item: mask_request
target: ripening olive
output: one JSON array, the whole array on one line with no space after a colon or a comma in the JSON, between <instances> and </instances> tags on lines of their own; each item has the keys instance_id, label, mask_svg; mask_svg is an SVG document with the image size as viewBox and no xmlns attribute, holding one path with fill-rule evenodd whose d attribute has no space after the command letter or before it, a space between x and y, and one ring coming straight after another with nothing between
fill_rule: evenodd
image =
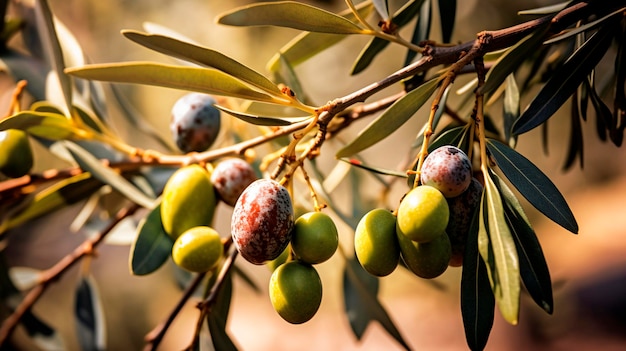
<instances>
[{"instance_id":1,"label":"ripening olive","mask_svg":"<svg viewBox=\"0 0 626 351\"><path fill-rule=\"evenodd\" d=\"M216 102L212 96L205 94L193 92L185 95L178 99L172 107L170 127L174 141L180 150L185 153L192 152L201 152L207 150L216 140L220 130L220 111L214 105Z\"/></svg>"},{"instance_id":2,"label":"ripening olive","mask_svg":"<svg viewBox=\"0 0 626 351\"><path fill-rule=\"evenodd\" d=\"M216 266L222 256L224 248L219 235L213 228L206 226L198 226L189 229L180 235L176 240L172 248L172 257L174 261L179 267L192 272L207 272Z\"/></svg>"},{"instance_id":3,"label":"ripening olive","mask_svg":"<svg viewBox=\"0 0 626 351\"><path fill-rule=\"evenodd\" d=\"M210 181L210 173L204 168L195 164L180 168L173 174L167 182L163 191L161 207L161 215L163 227L168 234L175 240L184 232L193 227L205 225L210 226L212 222L217 200L213 187Z\"/></svg>"},{"instance_id":4,"label":"ripening olive","mask_svg":"<svg viewBox=\"0 0 626 351\"><path fill-rule=\"evenodd\" d=\"M212 183L220 199L230 206L234 206L238 198L248 185L249 185L257 179L257 175L251 165L242 159L234 158L229 158L218 163L212 173L211 178Z\"/></svg>"},{"instance_id":5,"label":"ripening olive","mask_svg":"<svg viewBox=\"0 0 626 351\"><path fill-rule=\"evenodd\" d=\"M448 236L444 233L433 240L429 242L422 243L418 243L409 239L402 234L398 233L397 235L401 252L401 256L407 267L417 276L427 279L431 279L440 275L446 271L451 255L451 246Z\"/></svg>"},{"instance_id":6,"label":"ripening olive","mask_svg":"<svg viewBox=\"0 0 626 351\"><path fill-rule=\"evenodd\" d=\"M420 178L421 184L433 186L441 192L444 196L448 198L457 196L467 189L471 181L472 173L471 162L465 153L460 149L454 146L446 145L438 148L431 152L426 158L421 169Z\"/></svg>"},{"instance_id":7,"label":"ripening olive","mask_svg":"<svg viewBox=\"0 0 626 351\"><path fill-rule=\"evenodd\" d=\"M463 257L470 227L474 214L480 203L483 187L481 183L476 178L472 178L472 181L467 190L457 197L447 199L450 211L450 217L446 232L450 239L452 250L452 254L449 265L455 267L463 265Z\"/></svg>"},{"instance_id":8,"label":"ripening olive","mask_svg":"<svg viewBox=\"0 0 626 351\"><path fill-rule=\"evenodd\" d=\"M323 262L329 259L335 252L338 246L338 231L331 217L324 213L318 212L308 212L299 217L296 221L292 233L291 244L294 252L297 258L302 261L311 264L315 264Z\"/></svg>"},{"instance_id":9,"label":"ripening olive","mask_svg":"<svg viewBox=\"0 0 626 351\"><path fill-rule=\"evenodd\" d=\"M12 178L17 178L28 174L33 165L33 155L27 134L21 130L9 129L8 130L0 131L0 173Z\"/></svg>"},{"instance_id":10,"label":"ripening olive","mask_svg":"<svg viewBox=\"0 0 626 351\"><path fill-rule=\"evenodd\" d=\"M410 239L417 242L426 242L431 241L443 234L449 219L449 209L445 198L442 193L433 187L426 185L422 185L416 187L407 193L401 202L398 208L396 230Z\"/></svg>"},{"instance_id":11,"label":"ripening olive","mask_svg":"<svg viewBox=\"0 0 626 351\"><path fill-rule=\"evenodd\" d=\"M294 324L301 324L311 319L316 313L321 303L322 295L322 284L319 275L314 267L308 264L297 261L291 261L280 266L272 273L269 284L269 292L272 305L281 317L288 322Z\"/></svg>"},{"instance_id":12,"label":"ripening olive","mask_svg":"<svg viewBox=\"0 0 626 351\"><path fill-rule=\"evenodd\" d=\"M372 210L363 216L356 227L354 241L356 257L364 269L371 274L377 276L386 276L393 272L397 266L399 261L400 251L398 240L396 234L396 217L389 211L381 208Z\"/></svg>"},{"instance_id":13,"label":"ripening olive","mask_svg":"<svg viewBox=\"0 0 626 351\"><path fill-rule=\"evenodd\" d=\"M291 239L292 230L294 223L294 213L291 198L288 190L276 181L267 179L259 179L248 186L241 195L235 204L231 220L231 231L234 244L243 258L252 263L259 265L276 258L285 250Z\"/></svg>"}]
</instances>

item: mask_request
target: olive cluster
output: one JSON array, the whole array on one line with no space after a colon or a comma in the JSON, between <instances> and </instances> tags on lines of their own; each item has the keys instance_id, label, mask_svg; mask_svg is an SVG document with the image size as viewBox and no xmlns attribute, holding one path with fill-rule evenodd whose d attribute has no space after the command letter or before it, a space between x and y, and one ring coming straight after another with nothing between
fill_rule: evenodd
<instances>
[{"instance_id":1,"label":"olive cluster","mask_svg":"<svg viewBox=\"0 0 626 351\"><path fill-rule=\"evenodd\" d=\"M233 241L243 258L254 264L268 264L273 271L269 283L269 292L271 303L280 316L289 323L298 324L308 321L315 315L320 305L322 296L322 285L318 272L313 265L324 262L331 258L338 248L338 230L331 217L321 212L308 212L294 220L294 212L291 198L287 189L274 180L259 179L246 188L235 204L231 225Z\"/></svg>"},{"instance_id":2,"label":"olive cluster","mask_svg":"<svg viewBox=\"0 0 626 351\"><path fill-rule=\"evenodd\" d=\"M232 206L233 199L237 198L249 184L256 180L255 172L249 164L239 159L233 158L222 160L213 170L211 165L205 167L195 164L182 167L172 174L164 188L160 208L161 220L164 230L174 241L172 252L172 258L178 266L192 272L205 272L215 268L223 254L223 245L220 235L211 227L216 206L219 200ZM237 171L237 175L233 176L233 171Z\"/></svg>"},{"instance_id":3,"label":"olive cluster","mask_svg":"<svg viewBox=\"0 0 626 351\"><path fill-rule=\"evenodd\" d=\"M420 175L420 185L410 190L401 201L396 214L383 209L375 209L364 215L357 226L355 233L355 251L357 258L366 271L375 276L385 276L393 272L401 259L414 274L420 277L430 279L438 276L445 272L448 266L458 266L462 264L466 240L472 216L480 201L482 186L479 181L472 177L472 169L469 157L460 149L453 146L442 146L430 153L423 163Z\"/></svg>"}]
</instances>

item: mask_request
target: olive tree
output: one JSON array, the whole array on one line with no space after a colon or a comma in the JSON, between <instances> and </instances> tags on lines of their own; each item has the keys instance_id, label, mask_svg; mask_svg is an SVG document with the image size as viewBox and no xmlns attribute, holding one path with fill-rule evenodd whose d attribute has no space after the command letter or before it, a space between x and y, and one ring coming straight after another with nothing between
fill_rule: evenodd
<instances>
[{"instance_id":1,"label":"olive tree","mask_svg":"<svg viewBox=\"0 0 626 351\"><path fill-rule=\"evenodd\" d=\"M174 30L157 26L121 31L126 39L173 59L176 64L144 61L91 63L70 31L53 15L47 0L36 0L33 19L6 16L10 1L0 1L3 16L0 54L4 69L15 83L8 114L0 120L0 273L3 320L0 330L0 345L10 347L14 329L21 324L32 338L55 337L55 332L31 309L52 284L82 260L98 259L96 252L111 233L130 231L128 242L130 270L136 276L153 274L172 258L183 277L179 301L173 301L170 315L146 336L146 349L156 349L186 302L199 297L197 322L188 349L201 349L201 333L207 333L215 350L236 349L237 336L226 331L234 278L248 285L269 284L269 298L279 315L290 323L305 323L316 315L323 291L316 265L339 256L346 320L357 339L375 321L403 348L412 349L377 296L381 280L394 280L394 270L407 270L420 279L434 279L451 266L461 266L460 304L467 345L472 350L486 347L496 313L513 326L518 323L521 294L526 294L549 315L554 307L551 277L542 248L524 207L529 206L572 233L579 232L575 217L554 182L515 148L520 135L538 128L546 128L551 117L565 105L570 105L570 134L563 168L583 166L583 133L590 110L594 112L596 137L621 147L626 126L626 59L626 3L622 1L569 1L519 12L519 25L479 32L473 41L451 43L458 3L454 0L406 0L399 5L381 0L347 1L341 13L296 1L260 2L233 8L215 18L223 26L271 26L295 29L299 34L280 48L260 72L249 63L185 38ZM345 77L362 74L388 47L403 47L406 56L394 72L319 105L307 96L307 83L298 76L298 65L314 63L321 53L355 36L369 38ZM73 224L92 234L56 264L25 283L21 267L10 267L4 258L24 225L35 219L53 217L72 204L82 205L81 218ZM163 87L190 93L172 111L172 140L168 140L136 111L117 83ZM77 301L74 315L79 342L84 349L104 349L104 317L96 286L86 264L74 293ZM394 168L380 166L361 155L377 148L381 141L418 120L414 139L397 144L398 166ZM134 128L132 133L151 140L157 147L140 146L139 139L119 136L111 116L111 105ZM33 154L45 150L68 166L34 173ZM37 29L38 42L25 44L26 51L13 48L27 21ZM242 265L267 265L272 273L269 283L248 275ZM217 206L233 207L231 218L213 218ZM212 228L217 220L230 223L230 233L218 233ZM363 177L377 184L375 194L361 190ZM615 62L601 77L596 72L601 60ZM473 78L462 88L454 84L460 76ZM346 208L337 199L347 194L352 201ZM436 22L442 37L430 36ZM461 96L449 100L451 89Z\"/></svg>"}]
</instances>

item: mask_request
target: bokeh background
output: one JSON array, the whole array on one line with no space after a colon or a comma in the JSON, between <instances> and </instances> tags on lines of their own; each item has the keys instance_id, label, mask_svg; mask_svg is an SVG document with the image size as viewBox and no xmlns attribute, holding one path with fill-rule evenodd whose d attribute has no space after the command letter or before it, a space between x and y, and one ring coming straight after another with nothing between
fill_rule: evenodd
<instances>
[{"instance_id":1,"label":"bokeh background","mask_svg":"<svg viewBox=\"0 0 626 351\"><path fill-rule=\"evenodd\" d=\"M575 236L546 220L530 207L526 207L543 247L552 276L555 298L555 313L550 317L523 295L519 326L509 326L497 313L487 350L623 350L626 346L626 219L626 187L624 150L595 139L592 124L585 126L585 168L562 171L570 129L566 108L549 122L550 147L547 154L540 145L540 132L531 132L520 138L518 149L553 179L568 201L579 223L580 233ZM154 53L127 40L119 32L123 29L141 29L146 21L171 28L200 43L218 50L262 72L266 63L279 48L298 33L291 29L225 27L214 23L215 16L247 1L155 0L49 0L52 11L74 34L91 62L149 60L172 63L167 57ZM343 308L341 285L342 258L336 255L331 260L318 266L325 288L321 309L309 323L296 326L286 323L273 311L267 295L267 282L271 273L265 266L239 265L253 277L262 291L258 293L236 278L228 331L241 350L401 350L400 346L375 323L371 324L360 342L352 335ZM129 275L127 246L104 245L90 265L99 287L107 323L107 343L110 350L140 350L145 334L166 317L181 295L171 263L146 278ZM380 299L408 343L416 350L467 350L460 312L459 287L461 269L453 268L434 281L421 280L401 268L381 280ZM368 38L356 37L348 39L297 68L303 87L315 104L322 104L382 78L399 68L404 59L405 49L391 45L368 70L354 77L348 75L351 65ZM44 269L51 266L81 242L84 237L67 229L80 209L78 205L19 229L19 235L13 235L7 254L10 264ZM459 0L453 41L471 41L480 30L502 28L523 21L516 11L552 3L548 1ZM72 319L73 291L80 267L76 267L51 287L33 310L62 334L68 350L78 350ZM153 87L121 86L122 90L140 113L151 121L164 138L169 138L169 113L172 103L185 92ZM370 164L395 169L405 155L396 151L409 146L425 117L419 116L388 138L363 154ZM197 313L192 300L166 336L161 350L180 350L190 340ZM215 227L222 233L228 233L231 210L220 204ZM140 140L126 121L118 120L116 126L119 132L135 142L158 148L148 140ZM332 149L339 144L330 142L322 155L322 167L331 168L335 162ZM375 200L379 190L373 180L363 173L363 180L373 182L364 186L364 197ZM343 0L310 2L335 12L346 7ZM343 248L350 249L353 228L339 224ZM5 74L0 72L3 108L11 85ZM56 166L48 157L38 157L36 166L39 171ZM389 196L389 207L407 190L396 186ZM438 21L435 17L431 38L439 40ZM13 0L15 13L27 1ZM351 129L353 135L369 121L363 121ZM460 88L467 80L461 78L456 83ZM339 199L338 204L350 203L350 199ZM400 1L390 1L395 9ZM19 328L16 335L25 335Z\"/></svg>"}]
</instances>

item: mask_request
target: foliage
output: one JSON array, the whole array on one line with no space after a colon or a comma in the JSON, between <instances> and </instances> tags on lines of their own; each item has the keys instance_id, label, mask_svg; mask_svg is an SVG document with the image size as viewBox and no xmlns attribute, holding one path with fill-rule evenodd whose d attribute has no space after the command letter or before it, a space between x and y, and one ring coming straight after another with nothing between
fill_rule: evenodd
<instances>
[{"instance_id":1,"label":"foliage","mask_svg":"<svg viewBox=\"0 0 626 351\"><path fill-rule=\"evenodd\" d=\"M566 201L552 181L528 159L514 149L519 135L548 124L550 118L568 101L572 104L570 141L564 168L583 162L583 122L587 120L589 101L596 116L595 128L599 138L621 146L626 125L626 59L626 4L622 1L572 1L520 13L534 18L514 27L479 33L474 41L451 45L457 5L456 0L438 0L439 21L432 21L434 0L407 0L400 9L390 8L388 1L370 0L355 4L347 0L347 10L336 14L318 7L293 1L263 2L232 9L216 18L219 24L231 26L278 26L301 31L266 64L271 78L224 53L162 33L125 30L123 36L144 47L186 62L177 65L148 62L85 63L83 51L71 33L54 17L46 0L34 1L35 25L42 47L28 47L28 54L11 46L10 38L22 33L24 18L5 18L0 27L2 68L16 81L28 82L17 86L10 114L0 121L0 131L18 129L72 167L0 182L0 259L11 246L8 239L27 221L60 211L69 204L82 203L89 218L96 218L100 211L111 214L112 221L104 226L94 221L83 221L84 229L98 234L48 271L16 306L6 305L13 313L0 328L0 345L10 344L11 331L21 322L33 337L59 338L57 334L29 310L50 283L88 255L126 218L136 213L142 218L129 244L130 268L134 275L152 274L168 260L173 242L161 225L160 198L164 181L176 168L192 163L209 164L228 156L240 156L257 165L264 176L288 184L293 199L309 192L315 210L326 208L353 227L370 208L361 207L368 200L356 189L360 168L389 187L396 178L409 178L407 191L419 184L419 173L428 151L446 143L460 147L480 166L474 171L485 183L479 210L475 212L468 236L461 282L461 311L469 349L483 349L488 341L496 307L508 323L518 323L522 286L542 309L552 314L553 300L550 276L539 241L512 187L543 215L575 234L579 227ZM145 84L220 96L216 107L234 120L226 143L205 152L179 155L146 122L126 107L125 116L138 131L165 147L161 151L147 150L116 134L106 105L129 106L116 90L115 83ZM309 102L294 68L352 35L370 37L348 74L362 73L391 44L407 48L405 64L390 76L320 106ZM149 347L156 348L173 319L199 283L205 284L207 292L199 306L201 312L190 349L196 349L205 318L215 349L236 349L236 335L228 335L226 328L234 278L241 278L253 286L257 283L237 268L237 254L229 236L223 238L225 260L212 271L197 275L162 328L148 339ZM372 320L379 323L403 348L411 349L378 298L379 278L366 274L350 252L339 248L344 259L343 279L346 316L358 340ZM104 321L94 278L84 271L76 291L76 317L82 347L102 349ZM412 161L395 169L382 169L359 156L417 117L420 110L428 115L409 150ZM473 89L466 89L460 106L451 106L446 99L456 77L467 74L474 75ZM329 184L352 183L353 210L345 213L335 204ZM15 267L0 265L3 304L18 295ZM335 156L336 167L355 166L336 179L318 169L315 158ZM596 69L603 59L614 61L612 79L599 81ZM377 115L350 140L337 137L354 128L353 122ZM24 88L37 101L24 111L19 106ZM428 40L434 23L441 23L442 41ZM330 138L343 145L333 156L323 147ZM124 199L109 207L102 200L112 195L107 189ZM250 151L267 143L274 151L262 156ZM412 38L400 36L400 29L414 27ZM611 107L603 98L604 91L613 91ZM497 111L489 101L502 100L503 111ZM526 109L519 105L522 96L532 101ZM105 82L110 82L112 94L104 94ZM2 0L0 9L5 15L9 3ZM401 93L387 93L398 86Z\"/></svg>"}]
</instances>

